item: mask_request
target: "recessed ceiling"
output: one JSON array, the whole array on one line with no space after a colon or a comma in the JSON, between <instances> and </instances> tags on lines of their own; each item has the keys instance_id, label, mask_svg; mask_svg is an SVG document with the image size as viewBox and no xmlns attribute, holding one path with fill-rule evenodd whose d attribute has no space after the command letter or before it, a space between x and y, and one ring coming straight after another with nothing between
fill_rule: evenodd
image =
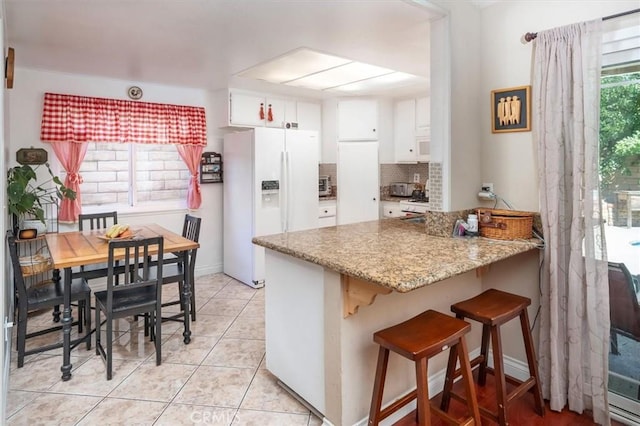
<instances>
[{"instance_id":1,"label":"recessed ceiling","mask_svg":"<svg viewBox=\"0 0 640 426\"><path fill-rule=\"evenodd\" d=\"M330 0L292 0L270 1L242 0L227 1L221 0L5 0L8 45L16 49L16 70L21 67L115 78L135 82L149 82L179 86L217 89L242 84L253 85L235 74L302 46L343 58L429 79L429 23L434 13L413 0L370 0L352 1ZM15 81L19 86L19 73Z\"/></svg>"},{"instance_id":2,"label":"recessed ceiling","mask_svg":"<svg viewBox=\"0 0 640 426\"><path fill-rule=\"evenodd\" d=\"M255 79L273 83L314 90L340 92L370 92L374 90L388 90L400 88L409 85L423 84L427 88L428 80L421 77L336 56L302 47L268 61L254 66L237 74L239 77Z\"/></svg>"}]
</instances>

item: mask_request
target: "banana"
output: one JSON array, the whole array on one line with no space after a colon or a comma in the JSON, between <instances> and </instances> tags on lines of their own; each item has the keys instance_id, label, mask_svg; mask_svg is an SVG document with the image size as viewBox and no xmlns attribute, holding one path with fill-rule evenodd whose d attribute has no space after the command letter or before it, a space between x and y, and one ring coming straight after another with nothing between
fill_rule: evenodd
<instances>
[{"instance_id":1,"label":"banana","mask_svg":"<svg viewBox=\"0 0 640 426\"><path fill-rule=\"evenodd\" d=\"M115 225L110 226L105 233L105 236L109 238L113 238L118 229L119 225L117 224L113 224Z\"/></svg>"},{"instance_id":2,"label":"banana","mask_svg":"<svg viewBox=\"0 0 640 426\"><path fill-rule=\"evenodd\" d=\"M129 225L117 224L115 224L108 228L109 229L105 232L105 236L108 238L116 238L129 229Z\"/></svg>"}]
</instances>

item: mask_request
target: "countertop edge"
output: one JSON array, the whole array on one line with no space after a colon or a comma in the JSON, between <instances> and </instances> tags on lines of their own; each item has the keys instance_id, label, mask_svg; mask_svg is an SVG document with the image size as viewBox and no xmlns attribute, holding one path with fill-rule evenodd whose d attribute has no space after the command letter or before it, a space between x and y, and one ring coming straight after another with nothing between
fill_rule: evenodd
<instances>
[{"instance_id":1,"label":"countertop edge","mask_svg":"<svg viewBox=\"0 0 640 426\"><path fill-rule=\"evenodd\" d=\"M501 246L502 251L480 260L473 261L468 258L456 261L459 257L453 252L447 268L437 268L437 270L430 270L421 277L414 279L397 283L393 283L387 280L382 280L370 273L363 267L356 265L352 267L332 262L328 259L310 255L302 251L269 241L267 236L253 238L253 243L261 246L335 271L339 273L349 275L402 293L406 293L447 279L491 264L525 252L539 248L538 240L518 240L512 241L494 240L481 237L474 237L476 241L485 244L497 244ZM428 236L428 238L445 240L472 241L465 238L460 239L448 237Z\"/></svg>"}]
</instances>

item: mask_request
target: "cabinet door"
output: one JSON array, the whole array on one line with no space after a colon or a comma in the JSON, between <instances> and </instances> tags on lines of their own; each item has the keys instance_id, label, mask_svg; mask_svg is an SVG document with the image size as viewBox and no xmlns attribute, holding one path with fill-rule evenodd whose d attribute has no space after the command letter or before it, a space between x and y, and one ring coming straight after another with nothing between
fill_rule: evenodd
<instances>
[{"instance_id":1,"label":"cabinet door","mask_svg":"<svg viewBox=\"0 0 640 426\"><path fill-rule=\"evenodd\" d=\"M402 208L398 202L382 202L382 212L381 216L390 218L401 217L405 215L402 211Z\"/></svg>"},{"instance_id":2,"label":"cabinet door","mask_svg":"<svg viewBox=\"0 0 640 426\"><path fill-rule=\"evenodd\" d=\"M378 110L377 101L373 100L344 100L338 102L338 140L343 141L378 140L377 132L378 122Z\"/></svg>"},{"instance_id":3,"label":"cabinet door","mask_svg":"<svg viewBox=\"0 0 640 426\"><path fill-rule=\"evenodd\" d=\"M416 128L430 127L430 97L424 97L416 99Z\"/></svg>"},{"instance_id":4,"label":"cabinet door","mask_svg":"<svg viewBox=\"0 0 640 426\"><path fill-rule=\"evenodd\" d=\"M267 108L265 98L260 96L236 92L231 92L229 100L230 104L230 113L229 120L231 125L248 126L264 126L265 121L260 116L261 105L266 118Z\"/></svg>"},{"instance_id":5,"label":"cabinet door","mask_svg":"<svg viewBox=\"0 0 640 426\"><path fill-rule=\"evenodd\" d=\"M397 102L395 106L394 123L394 149L396 162L417 162L416 153L416 140L415 131L416 109L416 102L412 99Z\"/></svg>"},{"instance_id":6,"label":"cabinet door","mask_svg":"<svg viewBox=\"0 0 640 426\"><path fill-rule=\"evenodd\" d=\"M379 190L378 142L349 143L338 142L337 185L338 190L337 221L339 225L372 220L377 220L379 216Z\"/></svg>"},{"instance_id":7,"label":"cabinet door","mask_svg":"<svg viewBox=\"0 0 640 426\"><path fill-rule=\"evenodd\" d=\"M286 113L287 101L282 99L274 98L266 98L265 111L265 119L264 124L266 127L283 128L286 120ZM271 114L268 112L271 111ZM293 114L295 115L295 111Z\"/></svg>"}]
</instances>

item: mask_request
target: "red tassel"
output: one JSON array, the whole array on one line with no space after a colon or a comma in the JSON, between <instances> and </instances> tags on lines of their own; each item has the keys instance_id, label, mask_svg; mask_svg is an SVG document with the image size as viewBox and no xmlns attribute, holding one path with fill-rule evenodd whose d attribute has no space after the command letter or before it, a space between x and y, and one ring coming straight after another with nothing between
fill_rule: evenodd
<instances>
[{"instance_id":1,"label":"red tassel","mask_svg":"<svg viewBox=\"0 0 640 426\"><path fill-rule=\"evenodd\" d=\"M262 102L260 105L259 115L261 120L264 120L265 116L264 111L264 105Z\"/></svg>"},{"instance_id":2,"label":"red tassel","mask_svg":"<svg viewBox=\"0 0 640 426\"><path fill-rule=\"evenodd\" d=\"M270 123L271 122L273 121L273 117L271 104L269 104L268 107L268 114L267 119Z\"/></svg>"}]
</instances>

